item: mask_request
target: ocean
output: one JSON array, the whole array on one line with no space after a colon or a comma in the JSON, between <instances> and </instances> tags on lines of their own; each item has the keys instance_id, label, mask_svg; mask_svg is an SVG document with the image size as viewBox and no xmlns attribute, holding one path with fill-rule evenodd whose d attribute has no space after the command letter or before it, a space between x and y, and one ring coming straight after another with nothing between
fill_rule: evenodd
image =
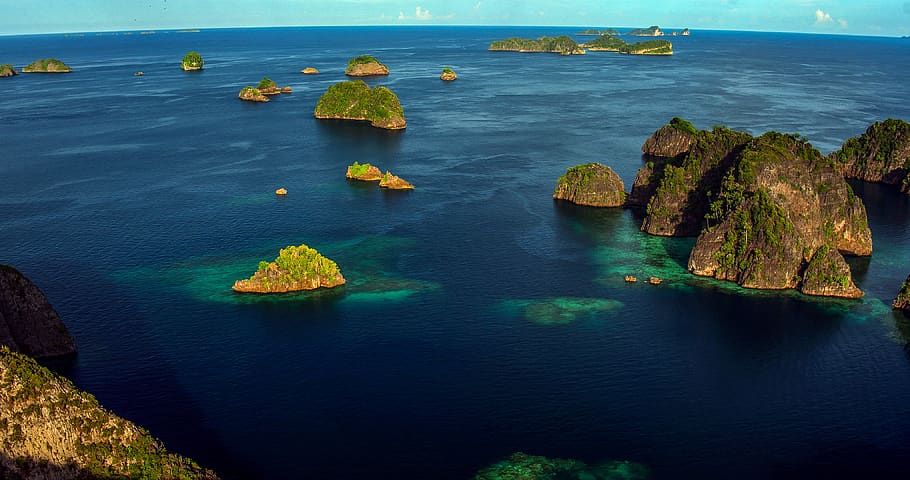
<instances>
[{"instance_id":1,"label":"ocean","mask_svg":"<svg viewBox=\"0 0 910 480\"><path fill-rule=\"evenodd\" d=\"M557 178L573 165L600 161L616 170L630 189L646 138L676 115L705 130L719 124L758 135L769 130L802 134L825 155L886 117L910 119L910 41L893 38L709 31L673 38L673 57L626 56L601 51L575 56L486 51L496 38L573 34L580 29L560 27L325 27L0 37L0 62L21 67L38 58L58 57L75 70L67 75L25 75L0 80L0 262L20 269L44 291L78 341L76 359L51 365L116 413L145 427L171 448L228 478L465 478L514 452L599 462L625 459L649 466L655 479L896 477L910 463L910 320L889 306L910 269L910 198L892 187L854 183L868 210L875 253L848 260L865 298L853 301L811 298L790 292L759 292L692 276L684 268L693 239L651 237L639 231L642 211L578 207L551 199ZM400 97L408 124L405 131L387 132L363 124L313 119L314 104L330 85L343 80L348 59L369 53L390 67L391 75L366 81L391 88ZM307 243L338 263L349 284L334 290L261 297L233 293L230 286L286 246ZM344 180L345 167L355 161L372 163L415 184L415 191L397 192ZM294 91L263 105L240 102L236 93L266 76ZM205 57L203 72L182 72L179 60L191 49ZM662 286L624 283L625 274L662 277ZM459 73L454 83L438 80L444 65ZM320 75L301 75L304 67L317 67Z\"/></svg>"}]
</instances>

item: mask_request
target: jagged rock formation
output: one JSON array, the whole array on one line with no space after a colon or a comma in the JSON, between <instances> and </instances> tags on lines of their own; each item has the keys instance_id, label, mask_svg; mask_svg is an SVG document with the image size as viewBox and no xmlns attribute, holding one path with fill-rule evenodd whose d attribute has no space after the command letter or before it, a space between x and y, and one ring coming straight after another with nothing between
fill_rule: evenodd
<instances>
[{"instance_id":1,"label":"jagged rock formation","mask_svg":"<svg viewBox=\"0 0 910 480\"><path fill-rule=\"evenodd\" d=\"M841 149L830 154L838 171L846 177L871 182L883 183L898 186L902 192L910 194L910 123L897 119L889 119L871 125L862 136L848 139Z\"/></svg>"},{"instance_id":2,"label":"jagged rock formation","mask_svg":"<svg viewBox=\"0 0 910 480\"><path fill-rule=\"evenodd\" d=\"M4 64L0 66L0 77L9 77L17 75L18 73L11 64Z\"/></svg>"},{"instance_id":3,"label":"jagged rock formation","mask_svg":"<svg viewBox=\"0 0 910 480\"><path fill-rule=\"evenodd\" d=\"M412 190L416 187L400 177L394 175L387 171L381 178L379 185L382 188L397 190Z\"/></svg>"},{"instance_id":4,"label":"jagged rock formation","mask_svg":"<svg viewBox=\"0 0 910 480\"><path fill-rule=\"evenodd\" d=\"M646 29L634 29L626 33L626 35L633 36L663 36L666 34L657 26L651 26Z\"/></svg>"},{"instance_id":5,"label":"jagged rock formation","mask_svg":"<svg viewBox=\"0 0 910 480\"><path fill-rule=\"evenodd\" d=\"M204 61L202 57L199 53L195 51L191 51L186 54L182 60L181 65L182 70L187 71L195 71L202 70L204 66Z\"/></svg>"},{"instance_id":6,"label":"jagged rock formation","mask_svg":"<svg viewBox=\"0 0 910 480\"><path fill-rule=\"evenodd\" d=\"M48 58L46 59L36 60L22 69L22 73L68 73L72 72L72 69L61 61L53 58Z\"/></svg>"},{"instance_id":7,"label":"jagged rock formation","mask_svg":"<svg viewBox=\"0 0 910 480\"><path fill-rule=\"evenodd\" d=\"M335 262L328 259L303 243L299 246L289 246L280 250L279 256L272 262L260 261L258 269L250 278L236 281L233 286L233 291L248 293L281 293L304 290L312 290L318 288L330 288L344 284L345 280Z\"/></svg>"},{"instance_id":8,"label":"jagged rock formation","mask_svg":"<svg viewBox=\"0 0 910 480\"><path fill-rule=\"evenodd\" d=\"M445 67L440 75L440 79L444 81L453 81L457 79L457 74L449 67Z\"/></svg>"},{"instance_id":9,"label":"jagged rock formation","mask_svg":"<svg viewBox=\"0 0 910 480\"><path fill-rule=\"evenodd\" d=\"M92 395L79 391L70 381L53 373L26 356L0 346L0 458L0 475L4 478L36 480L43 479L129 478L158 479L214 480L218 478L213 472L202 468L190 459L171 453L144 429L105 410Z\"/></svg>"},{"instance_id":10,"label":"jagged rock formation","mask_svg":"<svg viewBox=\"0 0 910 480\"><path fill-rule=\"evenodd\" d=\"M510 38L503 40L493 41L488 48L489 51L513 51L525 53L557 53L563 55L582 55L587 52L571 38L567 36L561 36L557 37L541 37L537 39Z\"/></svg>"},{"instance_id":11,"label":"jagged rock formation","mask_svg":"<svg viewBox=\"0 0 910 480\"><path fill-rule=\"evenodd\" d=\"M910 276L908 276L907 280L903 282L902 286L897 296L892 304L893 308L902 310L906 312L910 313Z\"/></svg>"},{"instance_id":12,"label":"jagged rock formation","mask_svg":"<svg viewBox=\"0 0 910 480\"><path fill-rule=\"evenodd\" d=\"M13 267L0 265L0 345L4 345L13 350L38 358L71 354L76 352L75 341L58 315L39 288Z\"/></svg>"},{"instance_id":13,"label":"jagged rock formation","mask_svg":"<svg viewBox=\"0 0 910 480\"><path fill-rule=\"evenodd\" d=\"M308 75L314 75L319 74L319 73L318 69L311 67L307 67L302 70L301 69L301 73Z\"/></svg>"},{"instance_id":14,"label":"jagged rock formation","mask_svg":"<svg viewBox=\"0 0 910 480\"><path fill-rule=\"evenodd\" d=\"M315 117L321 119L339 119L369 121L373 127L387 129L406 129L406 122L401 104L397 96L388 88L380 86L371 89L362 80L341 82L329 87L319 100L314 113Z\"/></svg>"},{"instance_id":15,"label":"jagged rock formation","mask_svg":"<svg viewBox=\"0 0 910 480\"><path fill-rule=\"evenodd\" d=\"M642 152L646 155L661 157L675 157L687 153L691 148L696 136L697 131L691 123L678 117L674 117L668 124L658 130L650 137L645 142L642 147Z\"/></svg>"},{"instance_id":16,"label":"jagged rock formation","mask_svg":"<svg viewBox=\"0 0 910 480\"><path fill-rule=\"evenodd\" d=\"M622 179L610 167L597 163L589 163L569 168L564 175L558 179L553 198L565 200L581 205L600 207L618 207L624 205L626 196Z\"/></svg>"},{"instance_id":17,"label":"jagged rock formation","mask_svg":"<svg viewBox=\"0 0 910 480\"><path fill-rule=\"evenodd\" d=\"M238 93L238 98L245 101L256 102L270 102L269 98L263 94L260 90L254 87L250 86L246 86Z\"/></svg>"},{"instance_id":18,"label":"jagged rock formation","mask_svg":"<svg viewBox=\"0 0 910 480\"><path fill-rule=\"evenodd\" d=\"M733 281L747 288L772 289L796 288L806 294L847 297L856 297L863 294L854 284L842 254L869 255L872 251L872 242L864 205L833 167L832 162L798 136L770 132L758 137L716 126L712 131L683 132L692 137L689 151L672 158L653 158L639 171L629 204L647 204L647 214L641 229L651 234L673 236L698 236L687 266L695 274ZM655 132L645 150L675 153L679 149L661 145ZM664 127L660 134L680 146L682 137Z\"/></svg>"},{"instance_id":19,"label":"jagged rock formation","mask_svg":"<svg viewBox=\"0 0 910 480\"><path fill-rule=\"evenodd\" d=\"M368 163L360 164L356 160L353 164L347 167L346 178L361 181L380 181L383 176L381 170L377 167Z\"/></svg>"},{"instance_id":20,"label":"jagged rock formation","mask_svg":"<svg viewBox=\"0 0 910 480\"><path fill-rule=\"evenodd\" d=\"M345 72L346 75L356 77L366 76L389 75L389 71L388 67L380 62L375 58L368 55L363 55L350 60Z\"/></svg>"}]
</instances>

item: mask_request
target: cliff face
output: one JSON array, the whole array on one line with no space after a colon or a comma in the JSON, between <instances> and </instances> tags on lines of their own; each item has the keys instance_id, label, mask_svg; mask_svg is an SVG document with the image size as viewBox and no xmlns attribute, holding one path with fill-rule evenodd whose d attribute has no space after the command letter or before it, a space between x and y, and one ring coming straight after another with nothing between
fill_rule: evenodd
<instances>
[{"instance_id":1,"label":"cliff face","mask_svg":"<svg viewBox=\"0 0 910 480\"><path fill-rule=\"evenodd\" d=\"M830 154L838 171L846 177L872 182L884 183L900 187L903 192L910 194L910 124L902 120L890 119L871 125L862 136L848 139L840 150Z\"/></svg>"},{"instance_id":2,"label":"cliff face","mask_svg":"<svg viewBox=\"0 0 910 480\"><path fill-rule=\"evenodd\" d=\"M747 288L772 289L798 288L805 294L848 297L858 297L863 293L853 284L851 274L841 254L870 255L873 248L864 206L828 160L798 136L770 132L759 137L716 127L712 132L697 131L689 151L674 158L657 159L640 170L632 193L639 204L646 201L647 213L641 230L660 235L699 235L688 260L688 269L695 274L733 281ZM677 151L672 148L662 149L656 133L646 151ZM664 137L673 140L679 135L664 131Z\"/></svg>"},{"instance_id":3,"label":"cliff face","mask_svg":"<svg viewBox=\"0 0 910 480\"><path fill-rule=\"evenodd\" d=\"M40 290L30 281L13 267L0 265L0 345L5 345L14 351L18 351L37 358L71 354L76 352L75 341L58 315Z\"/></svg>"},{"instance_id":4,"label":"cliff face","mask_svg":"<svg viewBox=\"0 0 910 480\"><path fill-rule=\"evenodd\" d=\"M170 453L144 429L105 410L92 395L79 391L67 380L54 374L26 356L12 352L5 347L0 347L0 455L0 472L4 472L3 478L31 479L124 478L161 479L218 479L213 472L202 469L192 460Z\"/></svg>"},{"instance_id":5,"label":"cliff face","mask_svg":"<svg viewBox=\"0 0 910 480\"><path fill-rule=\"evenodd\" d=\"M581 205L601 207L618 207L624 205L626 196L622 179L610 167L597 163L590 163L569 168L563 176L558 179L553 198L565 200Z\"/></svg>"},{"instance_id":6,"label":"cliff face","mask_svg":"<svg viewBox=\"0 0 910 480\"><path fill-rule=\"evenodd\" d=\"M892 305L895 309L899 309L904 311L910 313L910 276L908 276L907 280L903 283L900 291L899 292Z\"/></svg>"}]
</instances>

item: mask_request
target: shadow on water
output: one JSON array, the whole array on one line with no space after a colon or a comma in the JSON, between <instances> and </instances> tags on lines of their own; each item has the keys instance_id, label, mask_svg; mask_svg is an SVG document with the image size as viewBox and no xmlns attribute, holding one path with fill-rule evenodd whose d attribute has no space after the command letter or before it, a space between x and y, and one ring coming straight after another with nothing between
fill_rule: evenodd
<instances>
[{"instance_id":1,"label":"shadow on water","mask_svg":"<svg viewBox=\"0 0 910 480\"><path fill-rule=\"evenodd\" d=\"M105 376L101 378L93 362L97 362L97 345L90 346L80 341L78 330L87 327L78 323L93 321L96 313L103 317L110 313L92 311L75 313L68 316L61 312L61 317L76 338L77 347L82 353L75 356L42 363L60 371L80 389L94 395L105 409L146 429L155 437L161 439L168 450L193 459L206 468L214 470L224 479L257 478L240 459L230 453L222 443L217 431L205 424L203 410L184 389L176 373L178 367L163 360L168 357L157 344L161 341L147 328L155 322L133 306L142 304L131 293L109 280L105 273L92 266L59 259L41 257L30 262L30 271L61 272L78 275L79 282L74 283L65 278L42 282L46 284L57 282L42 289L48 293L62 289L75 296L90 298L98 291L105 291L105 298L118 298L116 305L99 305L95 308L113 309L121 320L104 326L113 348L104 347ZM77 292L81 285L90 286L90 291ZM108 375L115 370L122 375ZM156 401L141 400L151 397Z\"/></svg>"},{"instance_id":2,"label":"shadow on water","mask_svg":"<svg viewBox=\"0 0 910 480\"><path fill-rule=\"evenodd\" d=\"M406 134L406 130L390 130L373 127L367 121L358 121L327 119L320 119L315 121L319 132L330 140L330 145L341 146L372 152L381 152L387 154L399 153L402 140Z\"/></svg>"}]
</instances>

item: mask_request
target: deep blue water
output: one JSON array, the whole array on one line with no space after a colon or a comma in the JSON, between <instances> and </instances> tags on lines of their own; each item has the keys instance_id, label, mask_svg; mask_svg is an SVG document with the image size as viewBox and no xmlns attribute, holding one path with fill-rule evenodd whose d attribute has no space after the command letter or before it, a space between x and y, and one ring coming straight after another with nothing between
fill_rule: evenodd
<instances>
[{"instance_id":1,"label":"deep blue water","mask_svg":"<svg viewBox=\"0 0 910 480\"><path fill-rule=\"evenodd\" d=\"M169 446L230 478L468 478L480 468L516 451L595 462L624 458L649 465L657 478L746 478L897 475L910 459L910 324L888 306L910 269L910 198L884 186L855 184L868 209L876 249L871 258L850 259L863 301L830 301L790 294L753 292L687 275L683 265L692 240L650 237L639 232L640 212L573 207L550 199L557 178L570 166L593 160L611 165L631 186L645 138L675 115L704 128L720 124L758 134L770 130L801 133L826 154L879 119L910 118L909 42L885 38L699 31L674 41L674 57L648 58L597 52L571 57L485 51L493 39L572 33L576 28L262 28L122 35L0 37L0 62L22 66L38 58L59 57L76 70L63 76L24 75L0 80L0 262L18 267L42 288L77 338L80 354L61 370L111 410L148 428ZM367 81L391 87L403 101L408 130L388 133L359 124L315 121L312 108L328 86L343 79L347 59L368 52L390 66L391 76ZM337 261L350 283L338 290L264 298L232 294L229 286L286 245L307 243ZM414 192L389 192L344 181L345 166L355 161L377 164L415 183ZM265 75L295 90L265 105L239 102L235 94ZM207 67L199 73L180 72L178 62L189 49L201 51ZM626 273L664 277L661 287L622 282ZM452 84L437 79L446 64L460 74ZM587 309L574 316L554 314L553 305ZM299 74L307 65L320 69L318 77ZM280 186L290 190L286 199L272 194Z\"/></svg>"}]
</instances>

